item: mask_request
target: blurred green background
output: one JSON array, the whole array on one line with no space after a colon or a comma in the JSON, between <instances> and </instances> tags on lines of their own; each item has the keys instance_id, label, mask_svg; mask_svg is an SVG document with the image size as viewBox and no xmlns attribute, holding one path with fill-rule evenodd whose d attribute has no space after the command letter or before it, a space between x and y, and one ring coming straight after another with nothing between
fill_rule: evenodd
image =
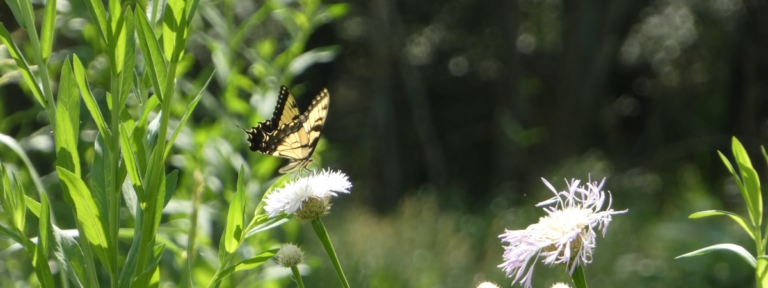
<instances>
[{"instance_id":1,"label":"blurred green background","mask_svg":"<svg viewBox=\"0 0 768 288\"><path fill-rule=\"evenodd\" d=\"M250 127L270 116L281 84L289 85L303 110L324 86L331 92L331 107L313 168L342 169L353 183L352 193L335 198L332 213L324 220L352 287L473 287L484 280L507 286L511 281L495 266L502 263L499 235L506 229L523 229L546 214L534 204L551 196L539 178L545 177L559 189L565 189L564 178L607 179L605 188L613 193L613 208L630 212L615 217L605 238L598 238L593 263L585 269L591 287L754 287L754 270L734 254L717 253L674 261L673 257L712 244L731 242L752 249L752 240L728 219L686 219L693 211L720 209L745 214L746 208L735 184L715 152L719 149L730 158L730 138L736 135L745 145L762 177L767 167L758 150L768 140L768 53L768 4L754 0L661 0L583 1L549 0L347 1L342 3L314 0L202 0L192 25L178 79L171 125L173 129L214 68L217 73L175 144L168 168L180 170L180 183L172 203L166 208L160 232L172 245L162 258L163 287L175 287L171 280L180 276L195 169L204 175L200 254L193 275L205 284L215 271L216 250L241 162L246 164L250 211L275 178L282 160L248 151L245 135L236 126ZM0 133L17 138L54 196L52 201L59 227L74 228L74 219L60 195L53 144L44 109L35 102L4 46L0 46ZM105 89L109 83L105 50L82 0L58 0L59 15L50 70L55 80L64 59L76 53L84 62L98 102L106 108ZM298 242L308 255L305 282L308 287L339 287L335 272L310 226L291 221L278 229L249 239L251 246L239 252L248 256L282 242ZM32 266L23 252L0 251L0 287L37 286ZM271 263L260 269L233 275L222 287L295 287L284 270ZM81 112L80 152L85 163L91 162L96 127L88 114ZM538 288L570 280L563 267L548 268L538 264L533 283ZM0 159L18 172L30 195L36 195L27 169L11 149L0 144ZM24 52L32 50L5 3L0 0L0 18ZM44 1L33 0L40 20ZM10 242L0 238L0 248L7 249ZM126 237L123 256L131 243Z\"/></svg>"}]
</instances>

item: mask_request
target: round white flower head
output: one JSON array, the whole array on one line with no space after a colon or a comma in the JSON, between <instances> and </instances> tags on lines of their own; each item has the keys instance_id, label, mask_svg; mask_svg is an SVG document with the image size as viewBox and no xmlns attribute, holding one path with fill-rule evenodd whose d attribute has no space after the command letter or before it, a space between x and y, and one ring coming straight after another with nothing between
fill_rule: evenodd
<instances>
[{"instance_id":1,"label":"round white flower head","mask_svg":"<svg viewBox=\"0 0 768 288\"><path fill-rule=\"evenodd\" d=\"M571 276L576 266L591 263L596 240L595 226L605 234L613 214L627 213L627 210L615 211L610 208L612 200L609 193L608 204L605 210L601 211L606 199L605 192L601 190L606 178L599 182L587 183L587 187L579 186L580 180L574 179L568 184L568 191L558 192L549 182L542 178L543 182L554 192L555 196L536 205L544 209L549 215L540 218L538 223L530 225L524 230L508 230L499 236L503 243L510 243L505 248L503 256L505 262L498 266L510 277L514 276L513 284L517 282L524 284L526 288L532 287L531 282L533 270L533 263L527 268L528 264L532 258L545 257L542 262L551 266L556 264L565 265Z\"/></svg>"},{"instance_id":2,"label":"round white flower head","mask_svg":"<svg viewBox=\"0 0 768 288\"><path fill-rule=\"evenodd\" d=\"M552 288L571 288L570 286L564 283L560 282L553 284L554 285L550 287Z\"/></svg>"},{"instance_id":3,"label":"round white flower head","mask_svg":"<svg viewBox=\"0 0 768 288\"><path fill-rule=\"evenodd\" d=\"M479 288L498 288L500 287L494 284L495 283L487 282L483 282L476 287Z\"/></svg>"},{"instance_id":4,"label":"round white flower head","mask_svg":"<svg viewBox=\"0 0 768 288\"><path fill-rule=\"evenodd\" d=\"M288 268L299 265L303 260L303 253L300 248L296 244L288 243L283 246L274 257L277 263L286 268Z\"/></svg>"},{"instance_id":5,"label":"round white flower head","mask_svg":"<svg viewBox=\"0 0 768 288\"><path fill-rule=\"evenodd\" d=\"M277 216L280 212L285 212L299 216L305 216L309 214L319 217L326 213L330 206L328 202L331 196L337 196L337 193L349 193L349 189L353 186L348 180L348 176L339 171L324 170L320 173L317 173L286 183L284 187L275 189L265 200L266 204L265 209L271 218Z\"/></svg>"}]
</instances>

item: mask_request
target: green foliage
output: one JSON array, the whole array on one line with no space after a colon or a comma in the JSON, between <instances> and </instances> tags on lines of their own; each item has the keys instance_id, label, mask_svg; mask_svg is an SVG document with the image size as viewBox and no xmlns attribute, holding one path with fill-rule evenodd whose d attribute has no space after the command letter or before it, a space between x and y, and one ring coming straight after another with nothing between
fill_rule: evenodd
<instances>
[{"instance_id":1,"label":"green foliage","mask_svg":"<svg viewBox=\"0 0 768 288\"><path fill-rule=\"evenodd\" d=\"M271 230L290 220L290 215L282 214L270 219L263 211L264 203L248 200L262 198L289 177L272 178L280 160L255 154L239 155L247 145L234 126L261 121L275 104L251 105L237 94L274 90L281 84L289 84L303 69L289 69L291 62L301 57L310 32L331 19L317 19L321 13L346 14L346 6L338 4L326 7L314 0L288 5L274 0L265 1L257 13L216 38L207 37L205 27L224 11L216 1L202 5L196 0L170 0L160 9L161 1L107 1L85 1L72 4L72 11L57 10L57 1L51 0L37 13L29 0L6 0L18 22L28 33L28 42L16 43L4 26L0 25L0 38L30 94L40 106L29 111L47 115L55 145L53 153L34 165L16 139L0 133L0 142L11 148L30 176L9 178L4 169L2 204L8 219L0 218L0 236L18 243L27 250L40 286L99 287L108 279L111 287L154 287L173 282L187 287L209 284L231 287L245 280L234 272L268 266L278 240ZM272 66L254 80L240 58L252 54L261 38L252 37L253 29L264 29L263 59L257 60ZM320 54L305 54L300 67L331 60L339 51L331 46ZM226 54L226 62L200 62L200 43L213 49L216 58ZM90 21L73 37L68 25L56 25L57 21L82 18ZM192 234L200 220L209 228L191 237L187 243L178 243L179 236ZM39 199L25 195L23 188L31 179L40 194ZM207 90L212 81L226 96L216 100ZM193 214L186 207L198 185L200 193ZM289 34L271 31L275 26L261 25L269 21L284 24ZM210 214L228 202L223 199L232 199L228 215ZM210 261L209 252L221 243L220 261ZM237 249L244 244L264 252L254 256ZM55 258L62 273L52 275L47 263ZM189 180L194 170L206 173L199 184ZM37 233L38 245L27 239L24 231ZM288 283L288 278L262 280L258 283ZM38 217L37 226L25 218L28 210ZM196 115L204 105L204 113L214 116L202 119ZM42 181L36 169L50 173L41 177L58 181ZM175 279L170 275L187 275L188 280ZM88 113L81 113L80 95ZM59 73L54 82L48 73ZM260 78L283 79L279 83ZM62 43L75 43L73 47L63 47ZM204 18L194 16L204 9ZM258 97L275 97L261 92ZM27 137L25 129L18 137ZM273 21L269 15L281 16Z\"/></svg>"},{"instance_id":2,"label":"green foliage","mask_svg":"<svg viewBox=\"0 0 768 288\"><path fill-rule=\"evenodd\" d=\"M750 158L742 144L734 137L732 139L732 148L734 157L736 161L739 173L736 172L728 159L722 153L718 151L720 157L728 170L733 176L744 200L748 210L750 222L748 224L743 217L731 212L711 210L698 212L689 216L689 218L699 218L711 216L728 216L739 224L750 236L755 241L756 247L756 255L754 256L741 246L733 244L720 244L711 246L687 253L677 257L678 258L690 257L705 254L714 251L720 250L733 252L737 254L754 268L756 268L756 275L758 287L764 287L768 286L768 275L764 272L768 271L768 259L765 258L765 247L768 235L762 236L762 219L763 215L761 190L757 173L753 167ZM763 147L763 155L766 155ZM768 162L768 156L765 161Z\"/></svg>"}]
</instances>

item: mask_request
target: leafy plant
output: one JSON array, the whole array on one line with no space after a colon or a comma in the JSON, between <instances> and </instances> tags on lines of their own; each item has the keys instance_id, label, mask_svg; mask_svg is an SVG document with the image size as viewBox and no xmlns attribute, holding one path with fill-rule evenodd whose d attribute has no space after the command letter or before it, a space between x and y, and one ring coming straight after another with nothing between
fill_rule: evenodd
<instances>
[{"instance_id":1,"label":"leafy plant","mask_svg":"<svg viewBox=\"0 0 768 288\"><path fill-rule=\"evenodd\" d=\"M722 250L734 252L747 262L751 266L756 269L757 287L768 287L768 258L765 254L766 241L768 241L768 235L763 236L762 229L763 207L759 178L743 145L734 137L732 141L732 148L738 171L734 167L724 154L718 151L721 159L733 177L747 206L748 218L728 211L711 210L696 212L688 217L693 219L714 216L727 216L739 224L755 242L757 252L754 256L742 246L727 243L714 245L697 250L677 257L678 258L690 257L705 254L710 252ZM762 153L768 163L768 155L762 147Z\"/></svg>"}]
</instances>

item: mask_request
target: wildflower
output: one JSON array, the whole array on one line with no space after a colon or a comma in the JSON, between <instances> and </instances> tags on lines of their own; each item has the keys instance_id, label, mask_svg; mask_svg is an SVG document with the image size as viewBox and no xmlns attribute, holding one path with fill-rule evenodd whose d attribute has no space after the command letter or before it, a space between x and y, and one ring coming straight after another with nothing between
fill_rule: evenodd
<instances>
[{"instance_id":1,"label":"wildflower","mask_svg":"<svg viewBox=\"0 0 768 288\"><path fill-rule=\"evenodd\" d=\"M559 282L557 283L556 283L552 286L550 287L553 288L571 288L570 286L564 283L560 282Z\"/></svg>"},{"instance_id":2,"label":"wildflower","mask_svg":"<svg viewBox=\"0 0 768 288\"><path fill-rule=\"evenodd\" d=\"M498 288L500 287L494 284L495 283L487 282L483 282L476 287L479 288Z\"/></svg>"},{"instance_id":3,"label":"wildflower","mask_svg":"<svg viewBox=\"0 0 768 288\"><path fill-rule=\"evenodd\" d=\"M508 230L498 237L510 245L504 247L505 251L503 257L505 262L497 266L507 273L507 277L515 276L513 284L517 282L524 284L526 288L532 287L531 282L533 267L527 268L529 262L535 256L534 265L539 256L544 257L542 262L551 266L556 264L565 265L571 276L577 266L591 263L596 236L593 228L601 229L604 237L613 214L621 214L628 211L615 211L610 208L612 199L609 192L608 204L605 210L601 211L606 200L605 192L601 190L605 181L599 182L587 183L587 187L579 186L580 180L574 179L568 184L568 191L557 192L551 184L542 178L543 182L554 192L556 196L535 205L544 209L549 215L540 218L538 223L530 225L524 230Z\"/></svg>"},{"instance_id":4,"label":"wildflower","mask_svg":"<svg viewBox=\"0 0 768 288\"><path fill-rule=\"evenodd\" d=\"M277 263L286 268L290 268L299 265L303 260L303 253L299 247L294 244L288 243L283 246L274 257Z\"/></svg>"},{"instance_id":5,"label":"wildflower","mask_svg":"<svg viewBox=\"0 0 768 288\"><path fill-rule=\"evenodd\" d=\"M330 196L337 196L337 193L349 193L349 189L352 185L345 174L339 171L324 170L320 173L315 173L307 177L303 177L291 182L286 183L285 188L279 188L267 196L265 209L271 218L277 216L280 212L285 212L293 214L301 221L310 221L326 214L330 208Z\"/></svg>"}]
</instances>

